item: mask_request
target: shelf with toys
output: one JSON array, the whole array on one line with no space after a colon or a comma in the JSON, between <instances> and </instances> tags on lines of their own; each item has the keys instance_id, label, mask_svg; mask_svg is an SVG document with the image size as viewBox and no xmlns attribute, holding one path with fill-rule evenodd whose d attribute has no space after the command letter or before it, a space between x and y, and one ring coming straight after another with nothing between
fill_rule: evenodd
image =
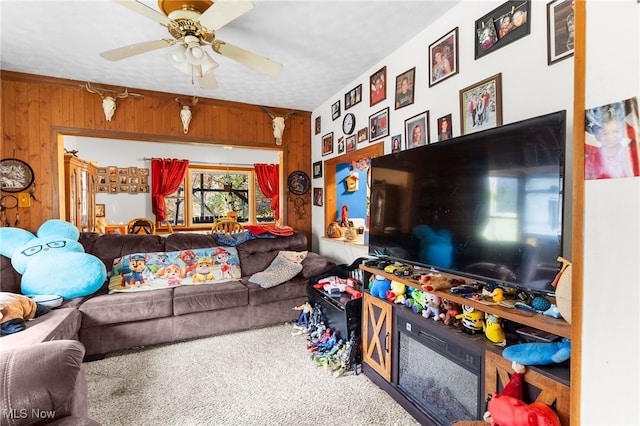
<instances>
[{"instance_id":1,"label":"shelf with toys","mask_svg":"<svg viewBox=\"0 0 640 426\"><path fill-rule=\"evenodd\" d=\"M466 295L454 294L448 289L446 290L433 290L428 292L439 297L462 305L466 305L483 312L495 315L503 319L550 333L567 338L571 338L571 325L563 319L544 315L535 311L528 311L504 306L492 301L484 300L481 298L475 299ZM413 277L417 275L399 277L372 266L361 265L360 268L364 271L373 274L382 276L390 280L399 282L407 286L420 290L425 291L423 284ZM464 278L457 276L440 272L436 273L445 277L450 280L456 280L461 283L471 281ZM429 270L424 270L424 274L428 274Z\"/></svg>"}]
</instances>

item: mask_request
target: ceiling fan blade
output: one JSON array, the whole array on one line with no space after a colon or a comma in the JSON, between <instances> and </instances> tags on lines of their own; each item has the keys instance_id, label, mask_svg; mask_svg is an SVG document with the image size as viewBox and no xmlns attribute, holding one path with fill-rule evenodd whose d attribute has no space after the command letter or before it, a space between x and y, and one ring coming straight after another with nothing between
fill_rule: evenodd
<instances>
[{"instance_id":1,"label":"ceiling fan blade","mask_svg":"<svg viewBox=\"0 0 640 426\"><path fill-rule=\"evenodd\" d=\"M107 60L116 61L140 54L174 45L176 40L162 39L161 40L157 40L138 43L118 48L100 53L100 56Z\"/></svg>"},{"instance_id":2,"label":"ceiling fan blade","mask_svg":"<svg viewBox=\"0 0 640 426\"><path fill-rule=\"evenodd\" d=\"M216 89L218 86L217 81L215 77L215 75L213 71L211 71L211 72L203 74L203 75L199 77L199 83L202 89L206 89L207 90L211 89Z\"/></svg>"},{"instance_id":3,"label":"ceiling fan blade","mask_svg":"<svg viewBox=\"0 0 640 426\"><path fill-rule=\"evenodd\" d=\"M167 26L171 21L169 18L158 11L139 2L134 0L112 0L115 2L135 12L159 23L164 26Z\"/></svg>"},{"instance_id":4,"label":"ceiling fan blade","mask_svg":"<svg viewBox=\"0 0 640 426\"><path fill-rule=\"evenodd\" d=\"M198 19L201 24L209 30L216 31L237 18L251 10L254 6L252 2L247 0L216 0L213 5L208 8Z\"/></svg>"},{"instance_id":5,"label":"ceiling fan blade","mask_svg":"<svg viewBox=\"0 0 640 426\"><path fill-rule=\"evenodd\" d=\"M281 73L283 68L283 65L267 58L225 42L217 40L212 46L215 52L234 60L259 71L270 75L275 76Z\"/></svg>"}]
</instances>

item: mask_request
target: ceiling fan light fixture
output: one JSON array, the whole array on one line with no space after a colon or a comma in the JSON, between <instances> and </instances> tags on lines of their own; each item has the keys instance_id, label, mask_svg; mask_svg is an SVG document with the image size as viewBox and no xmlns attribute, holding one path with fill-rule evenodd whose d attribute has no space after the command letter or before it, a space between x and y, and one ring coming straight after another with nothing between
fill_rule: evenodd
<instances>
[{"instance_id":1,"label":"ceiling fan light fixture","mask_svg":"<svg viewBox=\"0 0 640 426\"><path fill-rule=\"evenodd\" d=\"M205 57L203 62L201 65L201 70L203 74L206 74L212 71L220 65L216 62L205 52Z\"/></svg>"}]
</instances>

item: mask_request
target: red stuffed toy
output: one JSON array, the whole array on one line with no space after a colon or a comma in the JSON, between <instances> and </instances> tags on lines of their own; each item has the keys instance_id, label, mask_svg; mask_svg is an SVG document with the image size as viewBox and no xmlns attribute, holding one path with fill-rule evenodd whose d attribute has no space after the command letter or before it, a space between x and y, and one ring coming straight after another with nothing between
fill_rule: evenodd
<instances>
[{"instance_id":1,"label":"red stuffed toy","mask_svg":"<svg viewBox=\"0 0 640 426\"><path fill-rule=\"evenodd\" d=\"M523 376L526 368L523 365L513 362L514 373L501 394L494 393L488 404L488 412L485 413L484 420L491 423L492 426L561 426L558 416L550 407L543 403L537 402L527 404L522 401L522 394Z\"/></svg>"}]
</instances>

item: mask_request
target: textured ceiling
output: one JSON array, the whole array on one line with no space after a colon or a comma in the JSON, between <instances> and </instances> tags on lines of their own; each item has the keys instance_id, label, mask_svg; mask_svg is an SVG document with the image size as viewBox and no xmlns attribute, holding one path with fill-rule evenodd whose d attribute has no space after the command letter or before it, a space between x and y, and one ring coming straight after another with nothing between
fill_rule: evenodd
<instances>
[{"instance_id":1,"label":"textured ceiling","mask_svg":"<svg viewBox=\"0 0 640 426\"><path fill-rule=\"evenodd\" d=\"M213 57L220 65L215 71L219 86L216 90L204 90L191 82L191 77L178 71L167 62L166 53L171 48L150 52L115 62L108 61L98 56L100 52L139 42L170 38L166 29L159 24L110 0L63 1L59 0L0 0L1 44L1 69L111 85L278 107L311 111L425 28L460 0L384 1L254 1L255 8L220 29L216 34L217 38L282 63L285 69L277 78L265 75L214 53ZM156 1L144 0L145 5L158 9Z\"/></svg>"}]
</instances>

